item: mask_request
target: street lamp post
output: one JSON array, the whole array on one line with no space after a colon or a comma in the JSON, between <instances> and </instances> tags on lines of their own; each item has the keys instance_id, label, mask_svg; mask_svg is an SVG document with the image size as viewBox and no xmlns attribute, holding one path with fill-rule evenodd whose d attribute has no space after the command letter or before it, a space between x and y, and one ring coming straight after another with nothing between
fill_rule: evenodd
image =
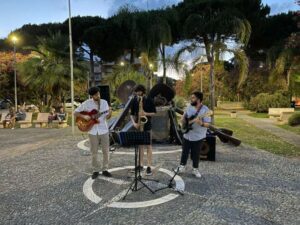
<instances>
[{"instance_id":1,"label":"street lamp post","mask_svg":"<svg viewBox=\"0 0 300 225\"><path fill-rule=\"evenodd\" d=\"M72 111L72 135L74 135L75 127L74 109L74 89L73 72L73 54L72 37L71 20L71 4L70 0L68 0L69 16L69 39L70 57L70 63L71 81L71 93Z\"/></svg>"},{"instance_id":2,"label":"street lamp post","mask_svg":"<svg viewBox=\"0 0 300 225\"><path fill-rule=\"evenodd\" d=\"M12 38L12 39L14 47L14 83L15 99L15 110L17 110L17 78L16 63L16 45L17 39L14 35Z\"/></svg>"}]
</instances>

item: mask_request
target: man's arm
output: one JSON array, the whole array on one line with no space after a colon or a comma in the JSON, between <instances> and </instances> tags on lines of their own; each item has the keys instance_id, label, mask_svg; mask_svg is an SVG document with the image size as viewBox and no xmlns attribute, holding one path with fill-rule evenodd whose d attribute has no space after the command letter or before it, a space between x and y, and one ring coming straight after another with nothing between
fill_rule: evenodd
<instances>
[{"instance_id":1,"label":"man's arm","mask_svg":"<svg viewBox=\"0 0 300 225\"><path fill-rule=\"evenodd\" d=\"M198 120L201 122L197 122L199 125L207 128L209 127L210 123L201 121L202 120Z\"/></svg>"},{"instance_id":2,"label":"man's arm","mask_svg":"<svg viewBox=\"0 0 300 225\"><path fill-rule=\"evenodd\" d=\"M85 107L85 103L82 103L79 107L75 109L74 114L75 118L78 117L83 118L83 119L88 121L92 118L90 116L81 114L80 112L84 111Z\"/></svg>"},{"instance_id":3,"label":"man's arm","mask_svg":"<svg viewBox=\"0 0 300 225\"><path fill-rule=\"evenodd\" d=\"M210 123L211 121L210 117L205 117L200 119L198 116L195 120L195 124L196 123L201 126L208 128L209 128Z\"/></svg>"},{"instance_id":4,"label":"man's arm","mask_svg":"<svg viewBox=\"0 0 300 225\"><path fill-rule=\"evenodd\" d=\"M135 116L137 112L137 106L136 108L137 101L134 101L137 99L134 99L131 106L130 113L130 118L132 122L134 127L137 129L138 129L139 125L140 124L136 123L136 116Z\"/></svg>"},{"instance_id":5,"label":"man's arm","mask_svg":"<svg viewBox=\"0 0 300 225\"><path fill-rule=\"evenodd\" d=\"M109 111L107 115L106 114L106 119L110 119L112 115L112 111L110 106L108 110Z\"/></svg>"},{"instance_id":6,"label":"man's arm","mask_svg":"<svg viewBox=\"0 0 300 225\"><path fill-rule=\"evenodd\" d=\"M144 116L150 116L150 117L155 115L156 113L156 108L153 101L151 101L153 100L148 98L147 101L147 105L148 103L150 107L147 109L150 109L149 112L144 111Z\"/></svg>"}]
</instances>

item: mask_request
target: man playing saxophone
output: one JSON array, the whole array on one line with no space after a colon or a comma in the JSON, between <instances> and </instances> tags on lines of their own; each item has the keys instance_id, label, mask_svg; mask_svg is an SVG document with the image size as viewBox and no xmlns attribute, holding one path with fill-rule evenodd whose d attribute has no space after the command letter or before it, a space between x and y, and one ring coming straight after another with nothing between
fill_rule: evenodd
<instances>
[{"instance_id":1,"label":"man playing saxophone","mask_svg":"<svg viewBox=\"0 0 300 225\"><path fill-rule=\"evenodd\" d=\"M131 110L131 120L135 128L139 130L140 131L150 132L150 136L151 134L152 125L151 120L151 116L152 116L156 113L156 109L154 104L151 98L145 96L146 88L142 85L138 85L134 88L134 93L135 91L136 95L132 103ZM152 161L152 144L145 146L147 149L147 164L146 175L150 176L152 173L151 167ZM138 168L134 168L136 169L143 170L143 162L144 150L144 146L139 146L139 159L140 165L138 165Z\"/></svg>"}]
</instances>

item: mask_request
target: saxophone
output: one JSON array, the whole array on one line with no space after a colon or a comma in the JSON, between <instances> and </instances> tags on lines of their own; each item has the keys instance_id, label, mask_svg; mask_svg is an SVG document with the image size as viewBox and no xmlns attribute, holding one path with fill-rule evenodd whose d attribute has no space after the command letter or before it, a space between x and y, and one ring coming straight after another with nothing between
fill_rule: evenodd
<instances>
[{"instance_id":1,"label":"saxophone","mask_svg":"<svg viewBox=\"0 0 300 225\"><path fill-rule=\"evenodd\" d=\"M144 124L146 124L148 120L149 119L145 116L139 116L138 114L138 121L139 127L139 131L144 131ZM138 96L139 106L139 113L144 111L143 108L143 98L142 96Z\"/></svg>"}]
</instances>

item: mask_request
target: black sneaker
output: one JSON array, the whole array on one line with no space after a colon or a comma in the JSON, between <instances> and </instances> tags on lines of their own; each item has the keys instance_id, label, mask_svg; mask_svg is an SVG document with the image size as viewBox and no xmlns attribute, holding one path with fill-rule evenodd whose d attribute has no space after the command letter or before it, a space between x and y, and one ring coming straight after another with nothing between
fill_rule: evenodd
<instances>
[{"instance_id":1,"label":"black sneaker","mask_svg":"<svg viewBox=\"0 0 300 225\"><path fill-rule=\"evenodd\" d=\"M144 169L144 167L142 166L137 166L137 167L131 170L130 172L133 173L136 171L140 170L141 173Z\"/></svg>"},{"instance_id":2,"label":"black sneaker","mask_svg":"<svg viewBox=\"0 0 300 225\"><path fill-rule=\"evenodd\" d=\"M98 177L99 173L100 172L93 172L92 176L91 177L92 179L96 179Z\"/></svg>"},{"instance_id":3,"label":"black sneaker","mask_svg":"<svg viewBox=\"0 0 300 225\"><path fill-rule=\"evenodd\" d=\"M102 172L102 175L108 177L112 177L111 173L106 170Z\"/></svg>"},{"instance_id":4,"label":"black sneaker","mask_svg":"<svg viewBox=\"0 0 300 225\"><path fill-rule=\"evenodd\" d=\"M148 176L152 175L151 167L147 167L146 172L147 177Z\"/></svg>"}]
</instances>

